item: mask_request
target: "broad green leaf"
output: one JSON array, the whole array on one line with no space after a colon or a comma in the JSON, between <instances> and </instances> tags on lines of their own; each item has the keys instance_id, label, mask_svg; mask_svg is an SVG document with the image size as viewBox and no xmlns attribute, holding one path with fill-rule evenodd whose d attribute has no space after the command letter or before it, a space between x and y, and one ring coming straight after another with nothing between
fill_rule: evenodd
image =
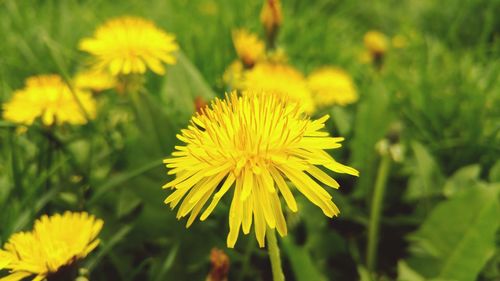
<instances>
[{"instance_id":1,"label":"broad green leaf","mask_svg":"<svg viewBox=\"0 0 500 281\"><path fill-rule=\"evenodd\" d=\"M109 180L96 188L96 191L93 196L87 203L92 204L104 195L109 192L113 189L118 187L122 185L126 182L140 175L145 173L150 170L161 165L161 159L156 159L156 160L146 163L136 168L136 169L125 172L110 178Z\"/></svg>"},{"instance_id":2,"label":"broad green leaf","mask_svg":"<svg viewBox=\"0 0 500 281\"><path fill-rule=\"evenodd\" d=\"M498 160L493 166L490 170L489 175L489 181L493 183L496 182L500 182L500 160Z\"/></svg>"},{"instance_id":3,"label":"broad green leaf","mask_svg":"<svg viewBox=\"0 0 500 281\"><path fill-rule=\"evenodd\" d=\"M405 199L412 200L429 197L441 194L441 189L443 178L439 167L431 154L426 147L418 142L415 141L410 144L415 158L415 162L412 168L413 173L409 181L405 196Z\"/></svg>"},{"instance_id":4,"label":"broad green leaf","mask_svg":"<svg viewBox=\"0 0 500 281\"><path fill-rule=\"evenodd\" d=\"M411 268L403 261L399 261L397 267L398 271L398 275L397 280L400 281L423 281L426 279L416 272Z\"/></svg>"},{"instance_id":5,"label":"broad green leaf","mask_svg":"<svg viewBox=\"0 0 500 281\"><path fill-rule=\"evenodd\" d=\"M500 208L499 197L500 185L492 185L485 187L478 185L458 193L452 198L439 204L431 213L420 228L410 236L412 257L406 263L426 279L455 280L475 280L480 271L495 251L495 234L498 229Z\"/></svg>"},{"instance_id":6,"label":"broad green leaf","mask_svg":"<svg viewBox=\"0 0 500 281\"><path fill-rule=\"evenodd\" d=\"M448 197L452 196L456 193L463 189L469 188L477 183L480 174L481 168L478 163L473 165L465 166L456 171L446 182L443 191L444 195Z\"/></svg>"},{"instance_id":7,"label":"broad green leaf","mask_svg":"<svg viewBox=\"0 0 500 281\"><path fill-rule=\"evenodd\" d=\"M351 132L352 128L352 113L348 111L344 108L339 106L334 106L333 108L332 106L330 113L333 120L335 124L338 129L338 133L336 133L337 135L344 136L348 135Z\"/></svg>"},{"instance_id":8,"label":"broad green leaf","mask_svg":"<svg viewBox=\"0 0 500 281\"><path fill-rule=\"evenodd\" d=\"M169 107L171 116L179 116L188 117L194 112L195 98L200 97L207 101L215 97L215 95L210 87L196 68L185 56L180 50L177 54L177 62L174 66L170 67L163 83L161 91L161 98Z\"/></svg>"},{"instance_id":9,"label":"broad green leaf","mask_svg":"<svg viewBox=\"0 0 500 281\"><path fill-rule=\"evenodd\" d=\"M370 90L362 97L357 109L357 113L355 117L353 129L354 133L353 138L350 142L352 149L352 166L359 170L363 176L357 179L357 184L353 195L358 198L365 197L370 191L375 177L377 156L375 148L376 143L384 137L392 119L393 115L390 109L391 96L386 86L380 82L375 82L369 88Z\"/></svg>"},{"instance_id":10,"label":"broad green leaf","mask_svg":"<svg viewBox=\"0 0 500 281\"><path fill-rule=\"evenodd\" d=\"M359 276L359 281L372 281L373 279L370 273L367 268L366 268L362 266L358 266L357 269Z\"/></svg>"},{"instance_id":11,"label":"broad green leaf","mask_svg":"<svg viewBox=\"0 0 500 281\"><path fill-rule=\"evenodd\" d=\"M291 236L288 236L282 239L281 239L283 247L291 264L295 277L296 281L308 281L310 280L325 281L327 280L316 267L312 258L306 248L296 245Z\"/></svg>"}]
</instances>

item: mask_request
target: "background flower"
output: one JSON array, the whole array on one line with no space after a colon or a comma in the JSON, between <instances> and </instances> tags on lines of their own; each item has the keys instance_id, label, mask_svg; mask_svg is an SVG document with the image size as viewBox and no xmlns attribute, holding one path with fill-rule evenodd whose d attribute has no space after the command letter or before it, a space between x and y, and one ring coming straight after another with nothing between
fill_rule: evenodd
<instances>
[{"instance_id":1,"label":"background flower","mask_svg":"<svg viewBox=\"0 0 500 281\"><path fill-rule=\"evenodd\" d=\"M29 125L33 123L35 119L40 117L43 124L49 126L55 124L69 123L78 125L87 123L87 118L94 119L96 115L96 104L90 93L79 89L70 89L60 76L56 75L41 75L28 78L23 89L15 91L10 101L6 102L3 106L3 118L10 121L21 124Z\"/></svg>"},{"instance_id":2,"label":"background flower","mask_svg":"<svg viewBox=\"0 0 500 281\"><path fill-rule=\"evenodd\" d=\"M334 105L340 105L342 106L356 102L358 97L352 78L344 71L338 68L327 67L316 70L308 76L307 80L309 89L311 90L315 104L319 107L324 107Z\"/></svg>"},{"instance_id":3,"label":"background flower","mask_svg":"<svg viewBox=\"0 0 500 281\"><path fill-rule=\"evenodd\" d=\"M235 86L241 90L250 90L255 92L262 91L268 93L276 93L297 102L300 102L301 107L308 113L312 113L315 108L311 93L307 87L307 82L303 75L297 70L290 65L278 63L260 63L248 71L244 72L241 82Z\"/></svg>"},{"instance_id":4,"label":"background flower","mask_svg":"<svg viewBox=\"0 0 500 281\"><path fill-rule=\"evenodd\" d=\"M82 39L79 45L80 50L88 52L94 56L94 66L98 69L109 72L114 75L122 74L125 75L132 73L145 73L147 68L160 75L166 74L163 64L174 64L176 59L173 53L179 48L176 42L174 36L165 32L159 28L151 21L136 17L126 16L109 20L97 28L93 37Z\"/></svg>"}]
</instances>

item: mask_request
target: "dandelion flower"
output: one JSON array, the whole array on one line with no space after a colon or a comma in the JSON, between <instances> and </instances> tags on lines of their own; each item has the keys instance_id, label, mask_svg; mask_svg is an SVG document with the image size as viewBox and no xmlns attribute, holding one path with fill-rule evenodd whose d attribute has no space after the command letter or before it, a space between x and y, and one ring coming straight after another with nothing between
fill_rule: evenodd
<instances>
[{"instance_id":1,"label":"dandelion flower","mask_svg":"<svg viewBox=\"0 0 500 281\"><path fill-rule=\"evenodd\" d=\"M174 36L165 32L159 28L151 21L136 17L127 16L109 20L99 27L92 38L86 38L81 41L79 45L80 50L85 51L91 54L95 57L95 67L100 70L109 72L114 75L137 73L142 74L148 68L157 74L162 75L166 72L163 64L174 64L176 59L173 53L179 48L176 42Z\"/></svg>"},{"instance_id":2,"label":"dandelion flower","mask_svg":"<svg viewBox=\"0 0 500 281\"><path fill-rule=\"evenodd\" d=\"M0 270L5 269L9 269L9 275L0 280L16 281L30 276L35 275L34 280L44 280L52 274L56 273L63 267L70 266L79 260L83 259L93 250L98 246L99 240L96 238L100 231L103 225L103 221L95 218L95 217L84 212L80 213L65 212L63 215L58 214L48 217L46 214L36 221L32 232L22 232L12 235L5 245L3 250L0 250Z\"/></svg>"},{"instance_id":3,"label":"dandelion flower","mask_svg":"<svg viewBox=\"0 0 500 281\"><path fill-rule=\"evenodd\" d=\"M96 115L96 104L90 93L76 88L73 93L69 86L57 75L41 75L28 78L23 89L15 91L10 101L6 102L3 106L3 119L25 125L31 125L36 119L40 117L43 124L49 126L55 124L69 123L78 125L87 123L87 118L93 119Z\"/></svg>"},{"instance_id":4,"label":"dandelion flower","mask_svg":"<svg viewBox=\"0 0 500 281\"><path fill-rule=\"evenodd\" d=\"M238 56L246 67L251 67L259 60L264 56L265 48L265 44L258 38L256 34L251 33L244 29L238 29L233 32L233 40L234 46Z\"/></svg>"},{"instance_id":5,"label":"dandelion flower","mask_svg":"<svg viewBox=\"0 0 500 281\"><path fill-rule=\"evenodd\" d=\"M312 92L315 103L318 107L324 107L334 105L344 106L356 102L358 98L354 84L351 77L344 71L338 68L326 67L327 68L322 68L315 71L308 76L308 85Z\"/></svg>"},{"instance_id":6,"label":"dandelion flower","mask_svg":"<svg viewBox=\"0 0 500 281\"><path fill-rule=\"evenodd\" d=\"M272 63L262 63L258 64L250 70L244 73L241 83L236 85L239 90L250 90L257 92L275 93L290 98L291 100L299 102L303 108L308 113L312 113L315 108L311 93L307 86L307 82L303 75L296 69L286 64Z\"/></svg>"},{"instance_id":7,"label":"dandelion flower","mask_svg":"<svg viewBox=\"0 0 500 281\"><path fill-rule=\"evenodd\" d=\"M181 202L177 215L178 219L189 215L187 227L191 225L212 196L212 201L202 212L200 220L205 220L212 212L222 197L232 188L233 196L229 212L229 233L227 239L227 247L234 247L241 228L244 234L249 234L253 221L257 242L263 247L267 228L276 229L281 236L287 235L287 228L280 201L280 193L290 210L296 212L298 208L292 190L286 182L288 179L298 191L320 208L327 217L338 216L339 210L331 199L332 197L319 183L338 189L339 184L318 166L340 173L359 175L355 169L339 163L323 150L341 147L342 138L329 136L327 132L321 131L328 116L315 120L310 120L300 109L298 104L280 96L267 93L244 93L240 96L233 92L223 100L215 99L209 107L205 108L202 114L197 114L192 118L189 127L176 136L186 144L175 147L172 157L164 160L171 175L176 175L175 179L165 184L164 188L174 189L164 202L174 208Z\"/></svg>"},{"instance_id":8,"label":"dandelion flower","mask_svg":"<svg viewBox=\"0 0 500 281\"><path fill-rule=\"evenodd\" d=\"M239 60L234 60L226 69L224 72L222 79L225 85L231 86L235 85L239 85L241 83L244 71L244 67L241 61Z\"/></svg>"},{"instance_id":9,"label":"dandelion flower","mask_svg":"<svg viewBox=\"0 0 500 281\"><path fill-rule=\"evenodd\" d=\"M85 70L76 74L74 78L74 83L76 88L95 91L96 92L100 92L104 90L110 89L115 87L117 83L116 78L112 76L109 72L98 71L94 70Z\"/></svg>"},{"instance_id":10,"label":"dandelion flower","mask_svg":"<svg viewBox=\"0 0 500 281\"><path fill-rule=\"evenodd\" d=\"M374 56L380 56L385 54L389 46L389 41L385 34L382 33L378 31L368 31L364 36L364 44L366 49Z\"/></svg>"}]
</instances>

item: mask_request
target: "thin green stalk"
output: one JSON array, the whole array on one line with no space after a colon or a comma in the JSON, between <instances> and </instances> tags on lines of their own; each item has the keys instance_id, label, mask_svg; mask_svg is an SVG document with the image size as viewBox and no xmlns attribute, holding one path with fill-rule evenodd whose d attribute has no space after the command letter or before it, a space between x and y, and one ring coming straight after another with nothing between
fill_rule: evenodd
<instances>
[{"instance_id":1,"label":"thin green stalk","mask_svg":"<svg viewBox=\"0 0 500 281\"><path fill-rule=\"evenodd\" d=\"M374 272L376 261L379 230L381 213L386 186L387 181L390 169L391 159L389 153L383 155L378 169L378 172L371 204L370 218L369 222L368 237L368 244L366 256L367 267L370 272Z\"/></svg>"},{"instance_id":2,"label":"thin green stalk","mask_svg":"<svg viewBox=\"0 0 500 281\"><path fill-rule=\"evenodd\" d=\"M276 237L275 230L273 229L268 228L266 236L267 236L267 241L268 245L267 246L272 269L273 281L283 281L285 280L283 272L281 263L280 252Z\"/></svg>"},{"instance_id":3,"label":"thin green stalk","mask_svg":"<svg viewBox=\"0 0 500 281\"><path fill-rule=\"evenodd\" d=\"M21 173L20 169L18 156L17 152L18 152L15 140L14 140L16 136L15 129L13 129L10 133L9 143L11 151L11 161L12 173L15 186L14 189L14 193L19 195L20 197L23 189L21 177Z\"/></svg>"},{"instance_id":4,"label":"thin green stalk","mask_svg":"<svg viewBox=\"0 0 500 281\"><path fill-rule=\"evenodd\" d=\"M248 242L246 246L245 252L243 258L242 265L238 280L240 281L244 280L244 278L246 275L248 271L250 260L252 253L253 250L255 246L255 239L248 239Z\"/></svg>"}]
</instances>

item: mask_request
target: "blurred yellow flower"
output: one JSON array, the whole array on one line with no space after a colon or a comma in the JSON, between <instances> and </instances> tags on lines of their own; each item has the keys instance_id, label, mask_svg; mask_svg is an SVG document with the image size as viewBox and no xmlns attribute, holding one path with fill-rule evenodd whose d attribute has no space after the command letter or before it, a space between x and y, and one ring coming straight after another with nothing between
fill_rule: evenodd
<instances>
[{"instance_id":1,"label":"blurred yellow flower","mask_svg":"<svg viewBox=\"0 0 500 281\"><path fill-rule=\"evenodd\" d=\"M9 274L0 280L17 281L35 275L34 280L39 281L44 280L52 274L56 273L61 267L73 265L77 261L85 257L98 246L99 240L96 238L100 231L103 225L103 221L95 218L95 217L84 212L80 213L65 212L63 215L57 214L50 217L46 215L43 216L35 222L33 231L29 232L20 232L12 235L8 241L4 246L4 250L0 250L0 270L5 269L10 270Z\"/></svg>"},{"instance_id":2,"label":"blurred yellow flower","mask_svg":"<svg viewBox=\"0 0 500 281\"><path fill-rule=\"evenodd\" d=\"M385 34L382 33L378 31L372 31L374 30L367 32L364 36L364 44L366 49L374 56L379 56L384 54L387 50L389 46L389 41Z\"/></svg>"},{"instance_id":3,"label":"blurred yellow flower","mask_svg":"<svg viewBox=\"0 0 500 281\"><path fill-rule=\"evenodd\" d=\"M75 87L80 89L91 90L97 92L113 88L115 87L117 83L116 78L112 76L109 72L106 72L94 70L86 70L79 72L75 75L74 80Z\"/></svg>"},{"instance_id":4,"label":"blurred yellow flower","mask_svg":"<svg viewBox=\"0 0 500 281\"><path fill-rule=\"evenodd\" d=\"M262 8L260 17L262 25L263 25L266 32L267 37L272 41L276 35L277 32L283 21L282 9L280 0L264 0L264 4Z\"/></svg>"},{"instance_id":5,"label":"blurred yellow flower","mask_svg":"<svg viewBox=\"0 0 500 281\"><path fill-rule=\"evenodd\" d=\"M339 68L329 67L325 67L315 71L308 76L308 85L311 90L315 104L319 107L324 107L334 105L338 105L342 106L356 102L359 99L352 79L349 74Z\"/></svg>"},{"instance_id":6,"label":"blurred yellow flower","mask_svg":"<svg viewBox=\"0 0 500 281\"><path fill-rule=\"evenodd\" d=\"M308 89L306 80L300 72L291 66L286 64L272 63L259 63L251 69L245 72L243 75L242 81L237 86L238 89L243 90L252 90L255 92L263 91L267 93L276 93L289 98L294 101L299 101L304 111L311 114L315 109L314 104L310 90Z\"/></svg>"},{"instance_id":7,"label":"blurred yellow flower","mask_svg":"<svg viewBox=\"0 0 500 281\"><path fill-rule=\"evenodd\" d=\"M40 117L43 124L49 126L55 124L69 123L72 124L84 124L88 122L87 118L93 119L96 115L96 104L90 93L79 89L74 89L74 94L66 83L57 75L41 75L28 78L23 89L15 91L10 101L6 102L3 106L3 119L25 125L31 125L36 118Z\"/></svg>"},{"instance_id":8,"label":"blurred yellow flower","mask_svg":"<svg viewBox=\"0 0 500 281\"><path fill-rule=\"evenodd\" d=\"M239 60L235 60L227 67L224 73L222 78L225 85L234 86L232 85L237 85L241 83L244 71L244 67L241 61Z\"/></svg>"},{"instance_id":9,"label":"blurred yellow flower","mask_svg":"<svg viewBox=\"0 0 500 281\"><path fill-rule=\"evenodd\" d=\"M251 67L264 56L265 50L265 44L259 39L257 35L250 32L244 29L239 29L234 31L233 32L233 41L236 52L238 56L243 63L247 67Z\"/></svg>"},{"instance_id":10,"label":"blurred yellow flower","mask_svg":"<svg viewBox=\"0 0 500 281\"><path fill-rule=\"evenodd\" d=\"M174 36L165 32L159 28L151 21L136 17L126 16L109 20L99 27L92 38L85 38L81 40L79 46L80 50L85 51L91 54L95 57L95 68L104 71L108 71L114 75L137 73L144 74L147 68L160 75L165 73L164 63L169 64L173 64L177 61L173 53L179 48L176 42Z\"/></svg>"},{"instance_id":11,"label":"blurred yellow flower","mask_svg":"<svg viewBox=\"0 0 500 281\"><path fill-rule=\"evenodd\" d=\"M212 196L212 201L204 210L199 219L203 221L210 215L221 198L233 187L234 192L229 212L229 232L226 245L231 248L235 245L241 228L244 234L249 234L253 220L257 242L263 247L267 228L276 229L281 236L287 235L287 228L281 205L279 194L282 195L288 207L295 213L298 209L297 204L286 179L290 180L294 187L314 204L320 208L327 217L338 216L339 210L331 200L332 196L317 182L337 189L340 185L326 173L318 165L335 172L359 175L355 169L338 163L323 150L341 148L342 137L330 137L327 132L321 131L328 116L313 121L301 111L299 104L277 95L269 93L254 93L244 92L241 96L233 92L223 100L215 99L210 107L192 117L190 125L177 136L185 145L176 146L171 158L164 159L169 174L177 177L162 187L175 189L164 202L174 208L182 201L177 214L178 219L190 214L187 224L188 228Z\"/></svg>"}]
</instances>

